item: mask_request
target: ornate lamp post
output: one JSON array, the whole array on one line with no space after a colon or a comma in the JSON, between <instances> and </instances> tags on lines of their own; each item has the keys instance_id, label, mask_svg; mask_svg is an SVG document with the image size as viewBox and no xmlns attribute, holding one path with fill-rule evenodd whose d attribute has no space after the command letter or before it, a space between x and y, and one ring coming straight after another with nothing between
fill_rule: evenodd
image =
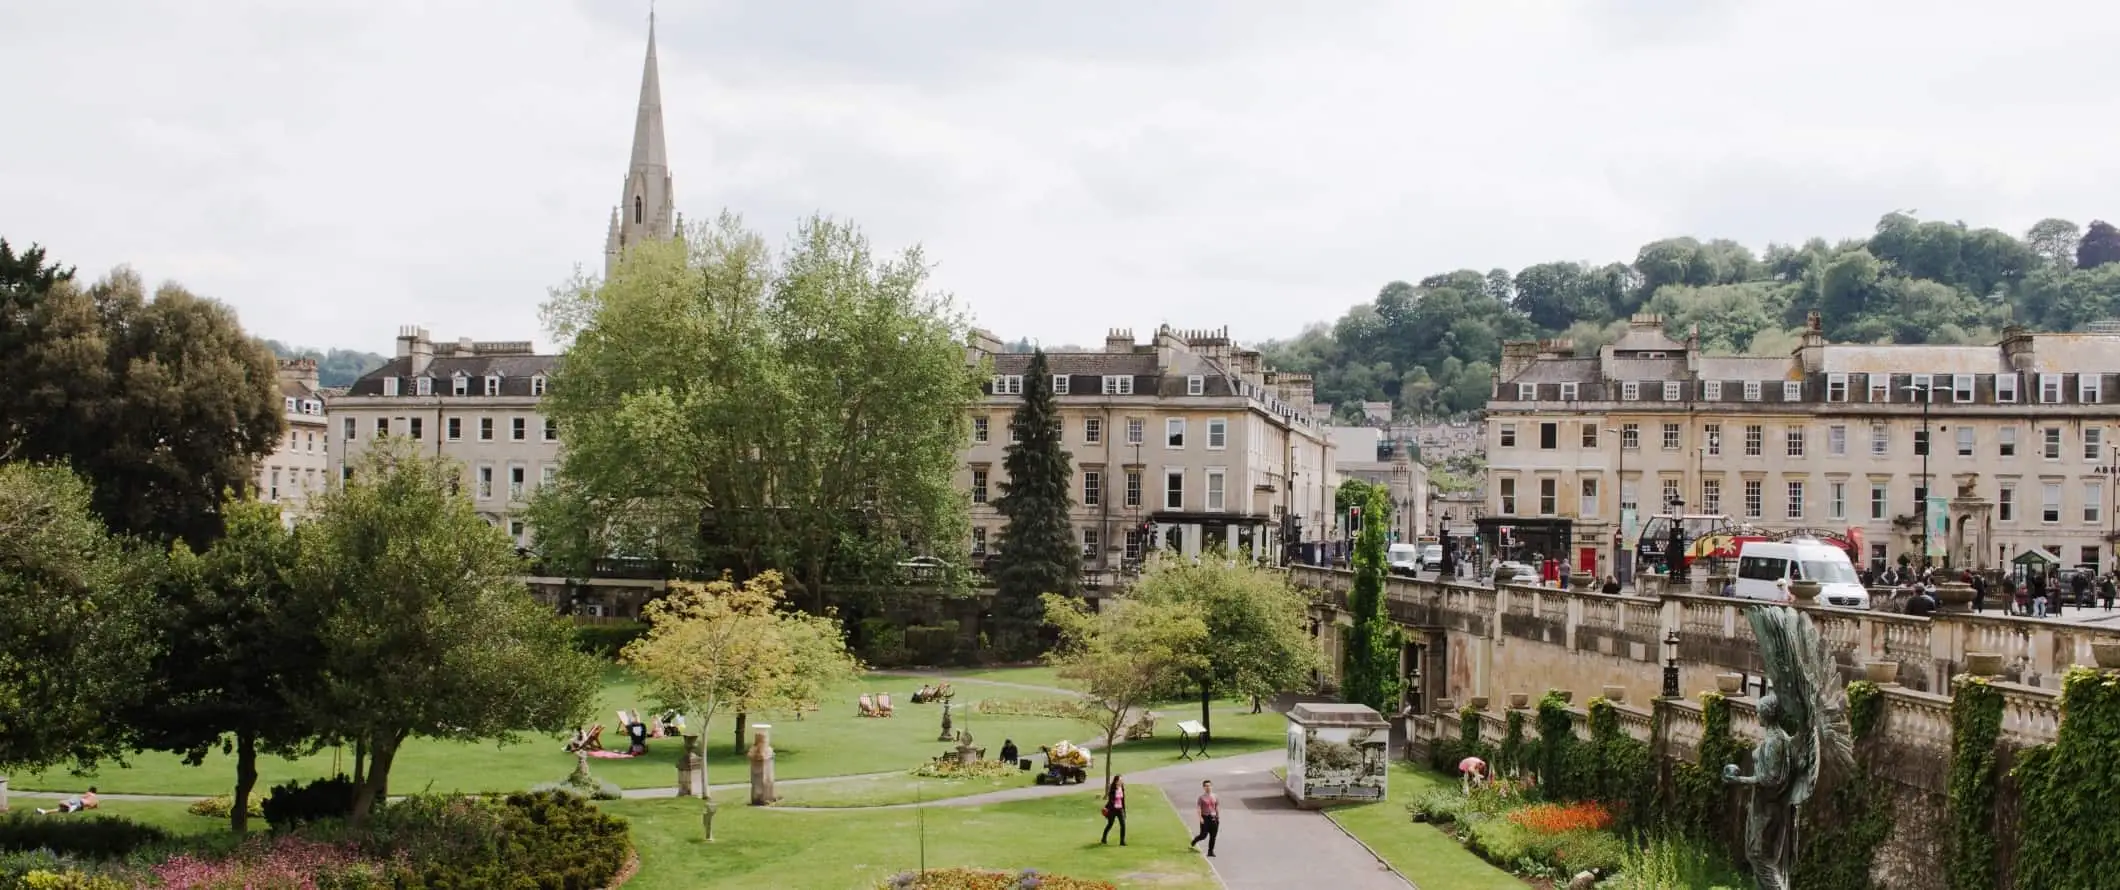
<instances>
[{"instance_id":1,"label":"ornate lamp post","mask_svg":"<svg viewBox=\"0 0 2120 890\"><path fill-rule=\"evenodd\" d=\"M1678 658L1680 637L1676 629L1668 632L1664 640L1667 653L1667 659L1663 675L1663 686L1662 693L1664 698L1673 699L1680 697Z\"/></svg>"},{"instance_id":2,"label":"ornate lamp post","mask_svg":"<svg viewBox=\"0 0 2120 890\"><path fill-rule=\"evenodd\" d=\"M1684 502L1682 498L1673 497L1668 506L1673 518L1666 556L1666 570L1669 577L1673 582L1683 584L1689 582L1689 566L1685 554L1687 543L1684 526Z\"/></svg>"},{"instance_id":3,"label":"ornate lamp post","mask_svg":"<svg viewBox=\"0 0 2120 890\"><path fill-rule=\"evenodd\" d=\"M1916 513L1921 523L1916 539L1920 544L1922 569L1930 568L1929 555L1929 533L1928 498L1931 486L1929 462L1933 444L1930 428L1930 404L1932 400L1932 386L1908 385L1902 389L1920 399L1922 414L1922 429L1920 455L1922 460L1921 483L1918 489L1921 494L1918 500Z\"/></svg>"},{"instance_id":4,"label":"ornate lamp post","mask_svg":"<svg viewBox=\"0 0 2120 890\"><path fill-rule=\"evenodd\" d=\"M1614 488L1611 494L1616 507L1612 564L1612 575L1623 584L1627 583L1629 573L1622 570L1622 543L1624 538L1625 484L1624 474L1625 446L1622 430L1613 428L1605 428L1601 431L1614 441L1618 453Z\"/></svg>"}]
</instances>

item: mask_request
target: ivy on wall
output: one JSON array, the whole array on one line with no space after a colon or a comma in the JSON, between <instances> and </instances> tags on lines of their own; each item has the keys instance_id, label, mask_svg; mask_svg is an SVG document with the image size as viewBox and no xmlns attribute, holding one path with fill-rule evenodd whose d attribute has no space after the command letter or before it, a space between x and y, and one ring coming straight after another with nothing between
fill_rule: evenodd
<instances>
[{"instance_id":1,"label":"ivy on wall","mask_svg":"<svg viewBox=\"0 0 2120 890\"><path fill-rule=\"evenodd\" d=\"M1495 753L1490 746L1481 740L1481 722L1480 711L1468 705L1459 709L1460 733L1457 739L1438 738L1430 746L1430 767L1448 776L1455 777L1459 775L1458 766L1464 757L1475 756L1490 762L1495 761Z\"/></svg>"},{"instance_id":2,"label":"ivy on wall","mask_svg":"<svg viewBox=\"0 0 2120 890\"><path fill-rule=\"evenodd\" d=\"M1703 692L1700 699L1703 714L1704 730L1697 763L1676 762L1670 765L1670 782L1667 791L1667 829L1686 836L1727 845L1732 851L1742 853L1741 839L1730 835L1734 815L1738 810L1736 797L1722 778L1724 765L1742 762L1752 744L1731 734L1729 705L1725 696L1715 692Z\"/></svg>"},{"instance_id":3,"label":"ivy on wall","mask_svg":"<svg viewBox=\"0 0 2120 890\"><path fill-rule=\"evenodd\" d=\"M1882 779L1876 777L1874 733L1882 718L1883 694L1874 683L1859 681L1848 685L1849 716L1856 744L1856 771L1845 783L1803 810L1802 842L1792 884L1811 890L1874 890L1871 868L1876 852L1893 829L1890 803Z\"/></svg>"},{"instance_id":4,"label":"ivy on wall","mask_svg":"<svg viewBox=\"0 0 2120 890\"><path fill-rule=\"evenodd\" d=\"M1648 828L1652 814L1656 782L1656 765L1651 745L1630 736L1620 727L1618 710L1613 703L1600 697L1591 699L1588 706L1597 798L1614 807L1621 827L1632 829Z\"/></svg>"},{"instance_id":5,"label":"ivy on wall","mask_svg":"<svg viewBox=\"0 0 2120 890\"><path fill-rule=\"evenodd\" d=\"M2120 888L2120 871L2111 858L2120 845L2120 809L2112 798L2120 783L2120 674L2078 667L2063 676L2062 721L2056 742L2024 751L2013 771L2021 796L2022 819L2014 882L2020 888ZM1953 774L1954 805L1958 785Z\"/></svg>"},{"instance_id":6,"label":"ivy on wall","mask_svg":"<svg viewBox=\"0 0 2120 890\"><path fill-rule=\"evenodd\" d=\"M1593 752L1574 733L1574 718L1566 701L1556 692L1549 692L1540 700L1537 710L1537 726L1539 737L1537 766L1538 784L1548 800L1576 800L1594 796L1597 790Z\"/></svg>"},{"instance_id":7,"label":"ivy on wall","mask_svg":"<svg viewBox=\"0 0 2120 890\"><path fill-rule=\"evenodd\" d=\"M1535 743L1525 738L1526 711L1520 709L1510 709L1505 716L1506 730L1497 755L1497 766L1502 774L1508 775L1533 766L1536 762Z\"/></svg>"},{"instance_id":8,"label":"ivy on wall","mask_svg":"<svg viewBox=\"0 0 2120 890\"><path fill-rule=\"evenodd\" d=\"M1982 678L1962 675L1956 679L1951 708L1953 732L1948 798L1950 829L1946 873L1951 890L1992 890L1996 885L1996 857L1998 846L1994 833L1995 803L1999 781L1997 762L2003 703L2001 694ZM2050 884L2026 883L2026 887L2094 886L2090 884Z\"/></svg>"}]
</instances>

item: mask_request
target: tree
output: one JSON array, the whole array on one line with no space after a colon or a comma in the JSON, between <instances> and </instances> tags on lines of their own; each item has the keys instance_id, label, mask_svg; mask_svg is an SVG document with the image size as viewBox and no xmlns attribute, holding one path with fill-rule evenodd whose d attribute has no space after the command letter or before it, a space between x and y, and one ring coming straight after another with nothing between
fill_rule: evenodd
<instances>
[{"instance_id":1,"label":"tree","mask_svg":"<svg viewBox=\"0 0 2120 890\"><path fill-rule=\"evenodd\" d=\"M753 712L804 707L817 701L828 687L856 678L861 666L847 651L835 617L780 610L784 594L782 577L770 571L738 585L725 578L708 584L673 584L669 595L648 605L643 612L651 625L647 634L626 646L621 657L646 680L649 691L658 701L682 711L695 721L703 737L713 718L722 711Z\"/></svg>"},{"instance_id":2,"label":"tree","mask_svg":"<svg viewBox=\"0 0 2120 890\"><path fill-rule=\"evenodd\" d=\"M2024 241L2030 252L2051 268L2067 269L2075 267L2075 253L2082 233L2076 224L2068 220L2056 218L2046 218L2036 223L2027 231Z\"/></svg>"},{"instance_id":3,"label":"tree","mask_svg":"<svg viewBox=\"0 0 2120 890\"><path fill-rule=\"evenodd\" d=\"M542 551L553 540L572 558L619 553L702 562L748 575L781 569L815 611L823 611L827 581L880 581L913 550L964 554L970 538L966 506L954 482L980 372L964 358L964 322L948 298L926 290L927 261L917 249L880 261L853 226L817 217L802 223L787 250L776 255L735 217L725 214L713 225L693 227L680 239L636 246L610 281L579 280L556 294L544 313L556 336L574 340L553 381L544 407L567 433L558 484L540 493L530 511Z\"/></svg>"},{"instance_id":4,"label":"tree","mask_svg":"<svg viewBox=\"0 0 2120 890\"><path fill-rule=\"evenodd\" d=\"M198 766L215 747L237 758L230 820L233 831L246 831L248 802L258 778L259 753L295 756L312 751L318 740L300 702L319 682L321 644L314 627L295 619L293 580L298 554L294 535L285 528L277 506L232 498L223 511L227 532L204 554L195 555L181 541L172 548L155 605L161 643L142 704L128 721L142 747L182 754L189 765Z\"/></svg>"},{"instance_id":5,"label":"tree","mask_svg":"<svg viewBox=\"0 0 2120 890\"><path fill-rule=\"evenodd\" d=\"M2120 261L2120 229L2103 220L2095 220L2088 225L2078 245L2076 252L2076 267L2080 270L2089 270Z\"/></svg>"},{"instance_id":6,"label":"tree","mask_svg":"<svg viewBox=\"0 0 2120 890\"><path fill-rule=\"evenodd\" d=\"M1195 561L1157 559L1133 587L1128 598L1135 602L1166 605L1202 619L1209 642L1202 662L1182 675L1187 691L1199 693L1202 725L1211 730L1210 703L1217 691L1225 695L1265 697L1294 687L1307 679L1320 660L1318 648L1307 632L1309 599L1288 584L1285 576L1245 560L1214 556Z\"/></svg>"},{"instance_id":7,"label":"tree","mask_svg":"<svg viewBox=\"0 0 2120 890\"><path fill-rule=\"evenodd\" d=\"M285 428L276 365L267 350L245 333L230 308L166 283L149 298L138 274L124 268L83 289L42 262L42 253L33 250L0 269L0 377L10 383L0 390L0 451L22 459L65 461L91 482L94 508L116 532L163 543L181 539L201 551L221 532L221 493L254 484L257 459L274 450Z\"/></svg>"},{"instance_id":8,"label":"tree","mask_svg":"<svg viewBox=\"0 0 2120 890\"><path fill-rule=\"evenodd\" d=\"M293 618L317 631L324 676L303 715L325 733L356 743L356 821L364 820L375 801L386 796L393 760L408 737L513 742L521 730L556 733L576 725L595 698L600 671L593 659L572 649L570 623L533 599L520 579L525 570L507 533L483 520L460 490L463 469L452 462L425 456L410 443L386 438L370 447L343 486L312 496L313 519L300 527Z\"/></svg>"},{"instance_id":9,"label":"tree","mask_svg":"<svg viewBox=\"0 0 2120 890\"><path fill-rule=\"evenodd\" d=\"M1384 584L1388 572L1386 531L1390 500L1380 491L1373 490L1364 509L1365 521L1356 542L1353 557L1355 577L1348 604L1354 623L1348 634L1343 666L1342 697L1347 701L1362 704L1386 713L1394 712L1399 693L1400 635L1384 609Z\"/></svg>"},{"instance_id":10,"label":"tree","mask_svg":"<svg viewBox=\"0 0 2120 890\"><path fill-rule=\"evenodd\" d=\"M89 484L63 468L0 461L0 641L0 770L35 770L69 761L85 769L124 752L124 735L113 731L113 715L123 713L134 703L154 655L150 592L157 568L152 551L129 550L110 536L91 509Z\"/></svg>"},{"instance_id":11,"label":"tree","mask_svg":"<svg viewBox=\"0 0 2120 890\"><path fill-rule=\"evenodd\" d=\"M1147 602L1126 598L1113 601L1094 614L1078 599L1049 593L1045 598L1045 617L1060 631L1060 645L1052 659L1060 677L1082 683L1088 696L1079 713L1102 734L1107 785L1112 771L1112 752L1126 726L1161 692L1178 687L1189 673L1206 670L1206 652L1211 644L1204 619L1182 604Z\"/></svg>"},{"instance_id":12,"label":"tree","mask_svg":"<svg viewBox=\"0 0 2120 890\"><path fill-rule=\"evenodd\" d=\"M1003 465L1007 477L995 506L1008 521L999 538L993 574L996 584L995 613L1004 649L1021 650L1043 621L1041 595L1048 593L1075 595L1079 584L1081 560L1070 517L1073 472L1052 393L1050 368L1043 350L1034 352L1024 377L1023 400L1010 419L1013 443L1007 447Z\"/></svg>"}]
</instances>

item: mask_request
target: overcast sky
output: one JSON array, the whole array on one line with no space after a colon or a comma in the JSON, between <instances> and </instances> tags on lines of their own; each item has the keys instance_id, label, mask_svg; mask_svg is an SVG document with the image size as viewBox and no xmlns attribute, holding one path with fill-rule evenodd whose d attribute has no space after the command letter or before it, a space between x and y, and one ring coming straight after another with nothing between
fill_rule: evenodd
<instances>
[{"instance_id":1,"label":"overcast sky","mask_svg":"<svg viewBox=\"0 0 2120 890\"><path fill-rule=\"evenodd\" d=\"M2100 2L1583 0L1426 2L1141 0L663 0L657 12L664 103L679 210L701 220L729 207L777 238L813 209L856 220L881 247L925 244L940 286L1003 337L1094 344L1109 326L1227 326L1243 341L1285 336L1367 300L1389 279L1564 259L1629 260L1641 242L1679 233L1767 241L1860 235L1894 208L2018 232L2043 216L2120 218L2120 94L2111 89L2120 6ZM399 324L424 324L441 338L540 339L535 306L577 263L598 272L610 210L621 196L646 33L646 3L615 0L10 0L0 18L0 82L8 83L7 136L0 140L0 232L98 275L121 262L236 305L252 332L301 344L387 351Z\"/></svg>"}]
</instances>

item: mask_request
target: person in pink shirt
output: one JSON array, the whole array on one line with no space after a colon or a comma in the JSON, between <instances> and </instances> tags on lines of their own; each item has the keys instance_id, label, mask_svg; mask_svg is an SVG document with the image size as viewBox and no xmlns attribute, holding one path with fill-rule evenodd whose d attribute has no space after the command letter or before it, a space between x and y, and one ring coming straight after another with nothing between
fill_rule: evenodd
<instances>
[{"instance_id":1,"label":"person in pink shirt","mask_svg":"<svg viewBox=\"0 0 2120 890\"><path fill-rule=\"evenodd\" d=\"M1196 847L1203 839L1207 841L1206 856L1213 857L1219 830L1219 800L1213 791L1211 781L1202 781L1203 792L1197 800L1199 823L1198 833L1190 843Z\"/></svg>"},{"instance_id":2,"label":"person in pink shirt","mask_svg":"<svg viewBox=\"0 0 2120 890\"><path fill-rule=\"evenodd\" d=\"M1459 765L1464 793L1469 794L1473 788L1485 785L1490 777L1487 763L1482 759L1476 756L1470 756L1461 760Z\"/></svg>"},{"instance_id":3,"label":"person in pink shirt","mask_svg":"<svg viewBox=\"0 0 2120 890\"><path fill-rule=\"evenodd\" d=\"M1108 786L1103 813L1106 819L1103 836L1099 843L1108 843L1112 826L1115 822L1118 826L1121 846L1126 846L1125 793L1125 786L1121 776L1113 776Z\"/></svg>"}]
</instances>

